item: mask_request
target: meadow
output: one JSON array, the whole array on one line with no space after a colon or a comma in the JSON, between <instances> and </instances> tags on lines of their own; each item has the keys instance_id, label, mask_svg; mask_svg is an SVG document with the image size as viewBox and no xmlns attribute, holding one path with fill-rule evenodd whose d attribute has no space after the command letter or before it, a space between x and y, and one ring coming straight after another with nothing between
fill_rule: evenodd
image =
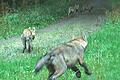
<instances>
[{"instance_id":1,"label":"meadow","mask_svg":"<svg viewBox=\"0 0 120 80\"><path fill-rule=\"evenodd\" d=\"M6 39L11 37L16 36L22 33L23 29L25 28L32 27L36 27L37 29L41 29L45 27L54 22L55 22L60 19L64 16L67 15L66 11L68 3L66 1L62 0L58 2L56 1L55 3L54 0L50 0L46 2L43 4L38 5L40 6L34 6L34 5L31 7L27 9L23 10L16 10L15 12L11 13L6 13L6 14L2 16L0 14L0 39L4 39L2 38ZM65 4L62 4L63 3Z\"/></svg>"},{"instance_id":2,"label":"meadow","mask_svg":"<svg viewBox=\"0 0 120 80\"><path fill-rule=\"evenodd\" d=\"M16 37L18 38L12 39L8 38L9 41L7 41L3 43L1 41L0 50L0 80L47 80L48 72L46 68L44 67L36 76L33 72L36 62L39 58L45 54L52 48L63 43L68 41L72 39L73 35L76 36L80 36L81 34L81 30L78 24L71 24L73 25L68 25L64 27L62 27L54 28L53 31L47 32L40 32L39 30L39 34L36 35L36 39L33 41L33 45L34 49L30 54L26 52L27 53L22 53L22 46L20 38ZM77 65L81 71L82 75L81 79L76 78L74 72L70 70L67 70L64 75L63 75L58 79L61 80L119 80L120 78L120 67L120 63L119 65L120 59L120 13L119 9L108 14L107 19L96 32L91 33L87 38L89 43L87 49L86 49L84 58L89 67L92 72L92 76L87 76L84 72L83 68L82 68L78 65ZM52 22L54 22L58 19L59 19L62 14L58 16L57 14L55 17L54 13L50 13L46 14L46 13L41 7L41 15L43 11L46 15L39 16L40 14L36 11L30 13L24 12L25 15L22 14L24 13L20 13L8 14L3 17L0 17L0 23L1 21L0 28L0 38L4 38L14 36L16 35L19 36L23 29L28 26L32 27L33 26L38 26L38 29L45 28L43 27L48 25ZM29 20L33 20L29 22L28 23ZM84 27L82 30L84 31ZM37 18L35 17L40 16ZM38 19L38 23L37 20L35 19ZM42 7L46 7L44 6L43 6ZM17 18L22 18L20 19ZM23 27L20 26L25 26Z\"/></svg>"},{"instance_id":3,"label":"meadow","mask_svg":"<svg viewBox=\"0 0 120 80\"><path fill-rule=\"evenodd\" d=\"M40 33L43 35L37 35L37 39L35 39L34 44L34 49L32 53L31 54L27 53L24 53L24 55L21 51L22 49L20 39L16 42L14 41L10 41L13 43L9 43L2 45L0 45L0 80L44 80L47 78L48 72L46 68L45 67L36 75L32 72L34 68L36 61L50 49L62 43L69 41L72 37L72 35L79 36L81 32L79 28L79 25L77 25L73 24L75 25L70 25L60 29L58 28L54 28L56 29L52 32L48 32ZM115 20L113 24L113 20L110 16L109 18L102 26L98 31L91 34L90 35L88 38L89 45L88 46L86 51L85 52L85 60L88 64L93 74L90 76L85 75L85 74L82 68L80 67L81 73L82 71L82 76L81 80L118 80L120 79L120 75L119 71L120 71L119 65L120 67L119 61L120 57L119 53L120 55L120 39L119 41L120 33L120 22L119 18L120 16L115 16L114 19ZM58 79L61 80L80 80L76 78L75 75L71 70L67 70L67 72Z\"/></svg>"}]
</instances>

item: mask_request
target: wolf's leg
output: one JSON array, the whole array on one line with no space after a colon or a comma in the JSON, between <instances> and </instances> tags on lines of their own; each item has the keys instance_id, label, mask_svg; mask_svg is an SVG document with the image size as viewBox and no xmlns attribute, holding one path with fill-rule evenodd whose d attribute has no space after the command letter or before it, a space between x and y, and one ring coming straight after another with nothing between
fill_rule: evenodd
<instances>
[{"instance_id":1,"label":"wolf's leg","mask_svg":"<svg viewBox=\"0 0 120 80\"><path fill-rule=\"evenodd\" d=\"M26 39L24 38L22 38L23 48L23 54L25 52L26 46Z\"/></svg>"},{"instance_id":2,"label":"wolf's leg","mask_svg":"<svg viewBox=\"0 0 120 80\"><path fill-rule=\"evenodd\" d=\"M67 66L61 53L60 55L56 55L54 59L53 60L52 64L54 65L55 71L53 75L51 76L49 80L55 80L64 73L67 68Z\"/></svg>"},{"instance_id":3,"label":"wolf's leg","mask_svg":"<svg viewBox=\"0 0 120 80\"><path fill-rule=\"evenodd\" d=\"M92 14L93 7L92 5L88 10L90 14L91 12Z\"/></svg>"},{"instance_id":4,"label":"wolf's leg","mask_svg":"<svg viewBox=\"0 0 120 80\"><path fill-rule=\"evenodd\" d=\"M72 12L70 11L68 14L68 16L71 16Z\"/></svg>"},{"instance_id":5,"label":"wolf's leg","mask_svg":"<svg viewBox=\"0 0 120 80\"><path fill-rule=\"evenodd\" d=\"M92 74L88 68L85 62L81 64L80 64L84 69L86 74L89 75L91 75Z\"/></svg>"},{"instance_id":6,"label":"wolf's leg","mask_svg":"<svg viewBox=\"0 0 120 80\"><path fill-rule=\"evenodd\" d=\"M28 51L30 54L32 47L31 42L33 41L29 40L28 43Z\"/></svg>"},{"instance_id":7,"label":"wolf's leg","mask_svg":"<svg viewBox=\"0 0 120 80\"><path fill-rule=\"evenodd\" d=\"M79 57L79 64L84 68L85 72L87 75L91 75L92 74L88 68L86 64L83 59L83 55L82 53Z\"/></svg>"},{"instance_id":8,"label":"wolf's leg","mask_svg":"<svg viewBox=\"0 0 120 80\"><path fill-rule=\"evenodd\" d=\"M50 77L54 74L55 70L53 65L52 64L48 64L50 65L47 65L47 68L49 72L48 80L50 80Z\"/></svg>"},{"instance_id":9,"label":"wolf's leg","mask_svg":"<svg viewBox=\"0 0 120 80\"><path fill-rule=\"evenodd\" d=\"M73 66L69 68L71 69L75 72L77 77L80 78L81 77L81 73L79 69L75 66Z\"/></svg>"}]
</instances>

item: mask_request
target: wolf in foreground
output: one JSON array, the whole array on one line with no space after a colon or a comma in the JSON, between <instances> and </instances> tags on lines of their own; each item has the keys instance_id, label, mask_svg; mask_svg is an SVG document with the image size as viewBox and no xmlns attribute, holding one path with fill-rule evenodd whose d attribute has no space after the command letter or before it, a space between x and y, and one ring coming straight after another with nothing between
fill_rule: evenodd
<instances>
[{"instance_id":1,"label":"wolf in foreground","mask_svg":"<svg viewBox=\"0 0 120 80\"><path fill-rule=\"evenodd\" d=\"M29 53L30 53L33 47L32 46L32 42L35 38L36 32L36 30L34 26L32 29L30 27L26 29L25 28L21 36L21 40L23 45L23 53L24 53L26 49L27 49Z\"/></svg>"},{"instance_id":2,"label":"wolf in foreground","mask_svg":"<svg viewBox=\"0 0 120 80\"><path fill-rule=\"evenodd\" d=\"M81 73L80 71L75 64L79 63L84 69L86 74L89 75L91 75L91 73L83 59L84 51L85 50L88 43L82 38L77 38L75 39L70 41L59 46L55 48L49 52L47 52L49 53L43 56L45 57L43 57L39 60L38 61L35 67L35 68L34 72L37 73L38 73L41 68L42 68L45 64L49 72L48 80L55 80L65 72L67 68L68 68L74 71L75 72L77 77L79 78L81 77Z\"/></svg>"}]
</instances>

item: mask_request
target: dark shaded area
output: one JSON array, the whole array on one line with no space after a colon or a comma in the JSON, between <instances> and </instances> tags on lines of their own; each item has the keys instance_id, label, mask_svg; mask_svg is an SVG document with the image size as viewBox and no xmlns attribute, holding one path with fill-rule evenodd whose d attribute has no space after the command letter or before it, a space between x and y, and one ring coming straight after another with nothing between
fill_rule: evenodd
<instances>
[{"instance_id":1,"label":"dark shaded area","mask_svg":"<svg viewBox=\"0 0 120 80\"><path fill-rule=\"evenodd\" d=\"M101 14L106 12L107 11L112 11L112 1L110 0L83 0L82 5L81 12L86 13L94 13Z\"/></svg>"},{"instance_id":2,"label":"dark shaded area","mask_svg":"<svg viewBox=\"0 0 120 80\"><path fill-rule=\"evenodd\" d=\"M112 2L109 0L94 0L89 3L93 6L93 7L97 9L98 8L104 8L111 11L112 9Z\"/></svg>"},{"instance_id":3,"label":"dark shaded area","mask_svg":"<svg viewBox=\"0 0 120 80\"><path fill-rule=\"evenodd\" d=\"M15 12L17 10L23 10L28 8L31 7L42 4L43 3L48 0L0 0L0 13L13 12Z\"/></svg>"},{"instance_id":4,"label":"dark shaded area","mask_svg":"<svg viewBox=\"0 0 120 80\"><path fill-rule=\"evenodd\" d=\"M11 10L21 9L21 10L31 7L36 6L40 6L40 4L42 4L47 1L52 1L50 0L0 0L0 12L9 12ZM111 11L112 7L112 0L64 0L69 3L67 4L65 5L67 6L69 4L69 6L76 4L79 4L82 9L83 5L85 7L93 7L95 9L105 8ZM53 4L60 1L56 0L53 0L54 2L50 4Z\"/></svg>"}]
</instances>

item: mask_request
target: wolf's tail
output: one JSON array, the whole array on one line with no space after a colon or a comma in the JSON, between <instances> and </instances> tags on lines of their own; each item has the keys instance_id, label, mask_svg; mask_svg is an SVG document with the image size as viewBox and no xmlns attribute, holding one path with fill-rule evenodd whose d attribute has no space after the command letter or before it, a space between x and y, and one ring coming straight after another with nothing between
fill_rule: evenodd
<instances>
[{"instance_id":1,"label":"wolf's tail","mask_svg":"<svg viewBox=\"0 0 120 80\"><path fill-rule=\"evenodd\" d=\"M34 72L36 73L40 72L39 71L44 65L48 60L49 58L50 60L50 55L45 55L44 57L39 60L38 61L35 67L35 68Z\"/></svg>"}]
</instances>

